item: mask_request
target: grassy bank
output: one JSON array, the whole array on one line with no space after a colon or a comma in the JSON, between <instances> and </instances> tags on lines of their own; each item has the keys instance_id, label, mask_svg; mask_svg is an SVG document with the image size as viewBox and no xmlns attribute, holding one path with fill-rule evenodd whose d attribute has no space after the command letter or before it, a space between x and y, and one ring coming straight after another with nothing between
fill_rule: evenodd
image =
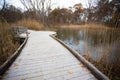
<instances>
[{"instance_id":1,"label":"grassy bank","mask_svg":"<svg viewBox=\"0 0 120 80\"><path fill-rule=\"evenodd\" d=\"M108 61L110 60L107 58L113 57L111 54L101 56L97 61L93 61L90 55L88 54L89 55L85 55L84 57L93 64L94 64L95 68L96 67L103 73L111 79L109 80L120 80L120 73L119 75L120 70L119 57L120 56L116 56L116 60L119 60L117 61L112 63ZM109 56L110 57L108 57L108 56ZM104 63L105 62L107 63Z\"/></svg>"},{"instance_id":2,"label":"grassy bank","mask_svg":"<svg viewBox=\"0 0 120 80\"><path fill-rule=\"evenodd\" d=\"M19 47L20 43L19 39L14 37L14 35L15 35L13 30L12 27L9 26L22 26L29 28L27 29L36 30L43 30L43 24L37 21L38 20L28 19L24 19L22 20L21 20L15 23L11 23L11 25L9 23L5 22L0 22L0 65L2 65L15 51L18 47Z\"/></svg>"},{"instance_id":3,"label":"grassy bank","mask_svg":"<svg viewBox=\"0 0 120 80\"><path fill-rule=\"evenodd\" d=\"M100 24L93 23L89 23L89 24L78 25L74 25L70 24L71 25L64 25L59 27L62 28L65 29L63 28L67 29L65 28L76 29L112 29L110 27Z\"/></svg>"},{"instance_id":4,"label":"grassy bank","mask_svg":"<svg viewBox=\"0 0 120 80\"><path fill-rule=\"evenodd\" d=\"M23 26L29 28L27 29L36 30L42 30L44 28L43 24L36 20L32 19L24 19L22 20L21 20L15 23L16 26Z\"/></svg>"},{"instance_id":5,"label":"grassy bank","mask_svg":"<svg viewBox=\"0 0 120 80\"><path fill-rule=\"evenodd\" d=\"M120 69L120 62L119 64L120 58L119 60L120 55L119 52L120 50L116 48L119 48L120 46L115 45L114 43L117 41L118 45L120 43L119 38L120 40L119 36L120 38L119 33L120 35L119 30L118 28L110 28L106 26L98 24L99 25L95 24L87 24L85 29L87 34L87 36L85 36L85 40L87 41L90 35L94 36L91 38L95 38L89 43L98 44L98 45L102 47L99 47L99 51L97 52L100 52L100 53L98 53L99 55L99 59L98 57L97 61L93 61L91 56L89 55L87 55L87 58L86 59L93 63L96 67L106 75L112 80L120 80L120 73L119 75ZM105 43L109 43L109 45L105 47L103 48L105 48L103 52L102 48L103 46L100 45L107 44ZM89 54L89 51L85 51L87 52L85 53ZM85 46L86 50L87 50L87 47L89 46ZM90 28L91 27L86 27L89 26L94 26ZM101 53L102 52L103 53L101 56ZM96 34L99 34L97 35L96 37ZM101 35L102 36L98 36L99 35ZM117 37L115 36L118 35ZM113 51L116 50L118 51Z\"/></svg>"},{"instance_id":6,"label":"grassy bank","mask_svg":"<svg viewBox=\"0 0 120 80\"><path fill-rule=\"evenodd\" d=\"M20 40L16 40L14 37L14 33L13 35L12 30L9 24L1 22L0 23L0 65L2 65L15 51L19 46L19 42L18 41Z\"/></svg>"}]
</instances>

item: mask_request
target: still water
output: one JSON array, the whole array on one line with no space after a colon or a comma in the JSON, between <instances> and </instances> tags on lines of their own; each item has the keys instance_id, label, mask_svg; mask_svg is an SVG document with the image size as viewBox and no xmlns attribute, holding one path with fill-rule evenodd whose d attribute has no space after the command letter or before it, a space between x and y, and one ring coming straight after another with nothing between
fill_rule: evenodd
<instances>
[{"instance_id":1,"label":"still water","mask_svg":"<svg viewBox=\"0 0 120 80\"><path fill-rule=\"evenodd\" d=\"M106 63L106 62L113 63L120 62L120 58L119 60L120 54L120 31L118 30L112 30L96 29L98 30L94 29L73 29L75 30L71 29L61 29L63 30L58 30L57 33L57 37L62 40L62 41L68 45L73 49L80 53L82 56L86 56L86 55L92 58L93 62L94 61L101 59Z\"/></svg>"}]
</instances>

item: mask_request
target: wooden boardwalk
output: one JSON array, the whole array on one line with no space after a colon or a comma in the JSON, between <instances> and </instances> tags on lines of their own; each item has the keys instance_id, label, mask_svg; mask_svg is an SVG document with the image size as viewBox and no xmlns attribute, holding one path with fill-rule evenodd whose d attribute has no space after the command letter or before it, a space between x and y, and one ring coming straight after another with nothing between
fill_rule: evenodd
<instances>
[{"instance_id":1,"label":"wooden boardwalk","mask_svg":"<svg viewBox=\"0 0 120 80\"><path fill-rule=\"evenodd\" d=\"M77 58L72 55L72 53L68 51L68 50L55 40L48 35L53 34L54 34L54 32L44 31L29 31L32 33L30 33L28 41L26 45L22 51L20 55L12 65L5 73L2 79L5 80L97 80L91 73Z\"/></svg>"}]
</instances>

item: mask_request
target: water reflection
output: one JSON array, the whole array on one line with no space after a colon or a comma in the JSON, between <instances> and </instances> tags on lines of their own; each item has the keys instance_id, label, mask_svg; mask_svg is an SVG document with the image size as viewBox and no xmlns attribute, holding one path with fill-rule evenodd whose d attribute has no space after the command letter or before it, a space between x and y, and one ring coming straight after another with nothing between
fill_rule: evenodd
<instances>
[{"instance_id":1,"label":"water reflection","mask_svg":"<svg viewBox=\"0 0 120 80\"><path fill-rule=\"evenodd\" d=\"M62 30L58 30L57 33L57 37L62 40L72 48L79 52L81 55L86 56L84 55L88 55L95 61L101 59L101 57L103 58L103 62L112 63L118 61L120 61L120 59L119 60L118 56L120 57L120 44L119 46L120 42L120 34L118 30L104 30L100 29L96 30L92 29L83 29L79 30L73 29L75 30L71 29L64 29Z\"/></svg>"}]
</instances>

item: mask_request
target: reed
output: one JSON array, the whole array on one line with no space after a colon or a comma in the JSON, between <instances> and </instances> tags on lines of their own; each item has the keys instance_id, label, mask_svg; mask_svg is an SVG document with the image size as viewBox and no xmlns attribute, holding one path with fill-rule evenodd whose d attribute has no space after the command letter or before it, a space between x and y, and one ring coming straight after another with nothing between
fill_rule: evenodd
<instances>
[{"instance_id":1,"label":"reed","mask_svg":"<svg viewBox=\"0 0 120 80\"><path fill-rule=\"evenodd\" d=\"M74 24L67 25L63 25L59 27L61 28L63 28L68 29L66 28L75 29L112 29L107 26L101 24L91 23L87 23L89 24L77 25L72 25Z\"/></svg>"},{"instance_id":2,"label":"reed","mask_svg":"<svg viewBox=\"0 0 120 80\"><path fill-rule=\"evenodd\" d=\"M94 45L99 45L99 49L98 47L97 49L97 53L99 54L96 60L93 60L92 55L93 57L92 53L90 56L88 49L88 45L86 42L85 47L85 51L86 55L84 57L93 64L102 72L112 80L120 80L120 73L119 75L120 69L120 62L119 64L120 60L120 54L117 52L119 52L119 49L120 46L116 44L114 44L116 40L117 41L118 41L117 43L119 44L120 43L119 38L120 36L116 37L115 36L119 34L120 34L119 32L115 32L119 30L120 29L112 28L113 29L109 28L105 27L105 28L97 28L95 30L94 26L97 26L92 24L93 27L92 28L87 28L86 26L85 31L86 29L86 35L84 40L88 41L90 36L92 35L93 36L93 40L89 43L92 43ZM118 50L118 51L114 52L113 53L113 49L114 49ZM94 50L93 48L93 54L95 49L96 49L96 47ZM107 43L110 45L105 45ZM102 24L101 27L104 27L102 26ZM99 26L98 24L99 27L100 27L100 25ZM91 29L93 30L90 30ZM114 45L114 48L113 47Z\"/></svg>"},{"instance_id":3,"label":"reed","mask_svg":"<svg viewBox=\"0 0 120 80\"><path fill-rule=\"evenodd\" d=\"M24 19L19 21L15 24L18 26L23 26L28 28L29 29L36 30L40 30L44 28L43 24L40 22L36 20L32 19Z\"/></svg>"},{"instance_id":4,"label":"reed","mask_svg":"<svg viewBox=\"0 0 120 80\"><path fill-rule=\"evenodd\" d=\"M0 22L0 65L2 65L14 52L19 46L19 42L18 39L14 38L14 33L13 35L12 29L8 23L4 22Z\"/></svg>"}]
</instances>

